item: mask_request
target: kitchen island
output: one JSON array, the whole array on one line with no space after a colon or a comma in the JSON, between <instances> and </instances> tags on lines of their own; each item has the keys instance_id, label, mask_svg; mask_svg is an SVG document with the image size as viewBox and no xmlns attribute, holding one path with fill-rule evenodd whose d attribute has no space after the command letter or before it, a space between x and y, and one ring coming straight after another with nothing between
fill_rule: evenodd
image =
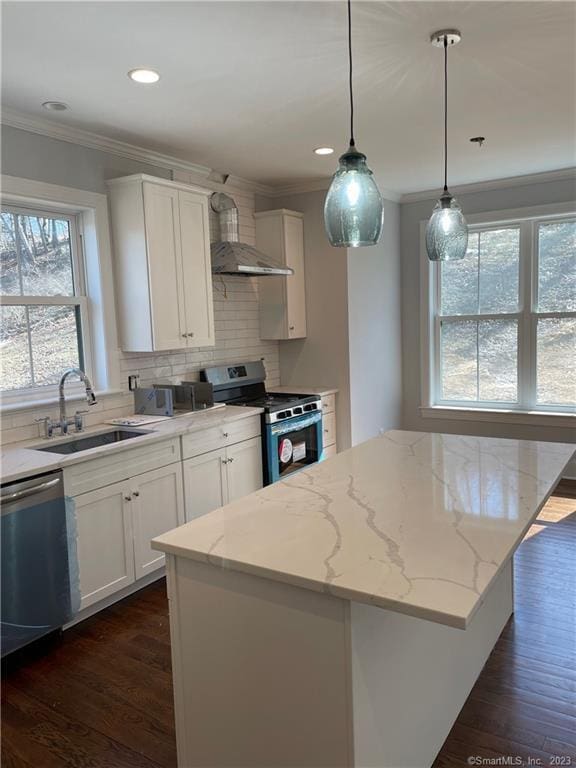
<instances>
[{"instance_id":1,"label":"kitchen island","mask_svg":"<svg viewBox=\"0 0 576 768\"><path fill-rule=\"evenodd\" d=\"M391 431L159 537L152 544L167 555L179 766L258 768L364 766L417 768L431 765L513 609L512 555L574 454L574 445Z\"/></svg>"}]
</instances>

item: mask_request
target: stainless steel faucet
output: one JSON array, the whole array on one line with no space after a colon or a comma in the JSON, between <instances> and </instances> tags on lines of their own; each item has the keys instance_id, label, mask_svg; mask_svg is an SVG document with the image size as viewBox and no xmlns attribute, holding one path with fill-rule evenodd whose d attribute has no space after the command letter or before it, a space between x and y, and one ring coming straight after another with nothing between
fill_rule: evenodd
<instances>
[{"instance_id":1,"label":"stainless steel faucet","mask_svg":"<svg viewBox=\"0 0 576 768\"><path fill-rule=\"evenodd\" d=\"M83 415L86 411L76 411L74 417L69 419L66 414L66 404L64 390L64 386L68 377L76 374L85 385L86 397L89 406L95 405L97 401L89 378L83 371L77 368L72 368L65 371L60 378L59 387L59 421L55 422L49 417L45 417L34 420L44 424L44 438L51 438L53 434L54 429L59 429L62 436L68 434L68 426L74 423L76 432L80 432L84 430Z\"/></svg>"},{"instance_id":2,"label":"stainless steel faucet","mask_svg":"<svg viewBox=\"0 0 576 768\"><path fill-rule=\"evenodd\" d=\"M85 388L87 401L89 406L94 406L97 402L91 383L87 375L80 369L76 368L72 368L65 371L62 375L59 384L59 410L60 420L59 425L61 434L67 434L69 424L74 423L76 431L83 431L83 426L82 411L76 411L74 418L69 420L66 415L66 406L64 390L65 383L68 377L72 375L77 375L84 384Z\"/></svg>"}]
</instances>

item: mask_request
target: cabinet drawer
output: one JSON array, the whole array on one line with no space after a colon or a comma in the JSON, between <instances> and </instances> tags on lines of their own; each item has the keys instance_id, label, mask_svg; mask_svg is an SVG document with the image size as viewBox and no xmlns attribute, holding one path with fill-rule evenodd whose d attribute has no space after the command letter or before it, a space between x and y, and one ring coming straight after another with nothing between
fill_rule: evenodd
<instances>
[{"instance_id":1,"label":"cabinet drawer","mask_svg":"<svg viewBox=\"0 0 576 768\"><path fill-rule=\"evenodd\" d=\"M323 413L329 413L335 411L335 394L330 394L321 397Z\"/></svg>"},{"instance_id":2,"label":"cabinet drawer","mask_svg":"<svg viewBox=\"0 0 576 768\"><path fill-rule=\"evenodd\" d=\"M178 461L181 459L180 447L178 437L166 441L156 442L136 448L131 448L69 467L64 469L64 484L66 495L73 496L88 492Z\"/></svg>"},{"instance_id":3,"label":"cabinet drawer","mask_svg":"<svg viewBox=\"0 0 576 768\"><path fill-rule=\"evenodd\" d=\"M324 446L330 446L336 444L336 422L334 413L324 413L322 421L323 429L323 442Z\"/></svg>"},{"instance_id":4,"label":"cabinet drawer","mask_svg":"<svg viewBox=\"0 0 576 768\"><path fill-rule=\"evenodd\" d=\"M259 437L261 433L260 416L256 415L193 433L182 436L182 452L184 460L190 458L255 437Z\"/></svg>"},{"instance_id":5,"label":"cabinet drawer","mask_svg":"<svg viewBox=\"0 0 576 768\"><path fill-rule=\"evenodd\" d=\"M336 455L337 455L337 449L335 444L331 444L333 445L327 446L325 447L323 453L325 459L327 459Z\"/></svg>"}]
</instances>

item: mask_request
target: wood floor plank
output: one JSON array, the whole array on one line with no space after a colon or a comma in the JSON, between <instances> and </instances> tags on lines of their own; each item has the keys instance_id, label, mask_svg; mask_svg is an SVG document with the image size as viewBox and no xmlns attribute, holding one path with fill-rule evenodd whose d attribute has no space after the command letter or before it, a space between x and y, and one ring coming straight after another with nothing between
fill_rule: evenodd
<instances>
[{"instance_id":1,"label":"wood floor plank","mask_svg":"<svg viewBox=\"0 0 576 768\"><path fill-rule=\"evenodd\" d=\"M126 748L107 736L70 718L59 715L48 706L23 693L10 683L4 683L6 698L2 708L2 739L4 748L33 765L45 768L60 768L64 766L74 768L99 765L117 768L157 768L158 764L146 757ZM79 708L83 702L78 702Z\"/></svg>"},{"instance_id":2,"label":"wood floor plank","mask_svg":"<svg viewBox=\"0 0 576 768\"><path fill-rule=\"evenodd\" d=\"M60 643L50 647L50 652L6 673L2 693L2 768L176 768L168 606L164 581L159 581L66 631ZM515 559L515 614L507 625L436 760L433 768L463 768L471 755L496 760L507 755L541 760L548 767L552 756L569 758L576 767L576 670L574 641L576 630L576 483L559 486L564 496L551 496L536 525L519 549Z\"/></svg>"}]
</instances>

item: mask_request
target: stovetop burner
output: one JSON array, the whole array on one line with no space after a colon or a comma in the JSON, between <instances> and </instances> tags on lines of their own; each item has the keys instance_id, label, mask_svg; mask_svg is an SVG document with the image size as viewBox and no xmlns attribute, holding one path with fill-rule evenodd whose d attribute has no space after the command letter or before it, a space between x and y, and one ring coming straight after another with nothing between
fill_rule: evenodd
<instances>
[{"instance_id":1,"label":"stovetop burner","mask_svg":"<svg viewBox=\"0 0 576 768\"><path fill-rule=\"evenodd\" d=\"M319 401L317 396L294 395L267 393L261 396L241 398L237 400L230 401L229 404L240 405L263 408L268 412L301 406Z\"/></svg>"},{"instance_id":2,"label":"stovetop burner","mask_svg":"<svg viewBox=\"0 0 576 768\"><path fill-rule=\"evenodd\" d=\"M265 386L265 371L262 361L252 362L204 369L201 373L201 379L212 383L214 390L214 401L234 405L258 407L264 409L266 422L270 423L308 414L315 411L321 411L321 398L316 395L303 395L299 394L267 392Z\"/></svg>"}]
</instances>

